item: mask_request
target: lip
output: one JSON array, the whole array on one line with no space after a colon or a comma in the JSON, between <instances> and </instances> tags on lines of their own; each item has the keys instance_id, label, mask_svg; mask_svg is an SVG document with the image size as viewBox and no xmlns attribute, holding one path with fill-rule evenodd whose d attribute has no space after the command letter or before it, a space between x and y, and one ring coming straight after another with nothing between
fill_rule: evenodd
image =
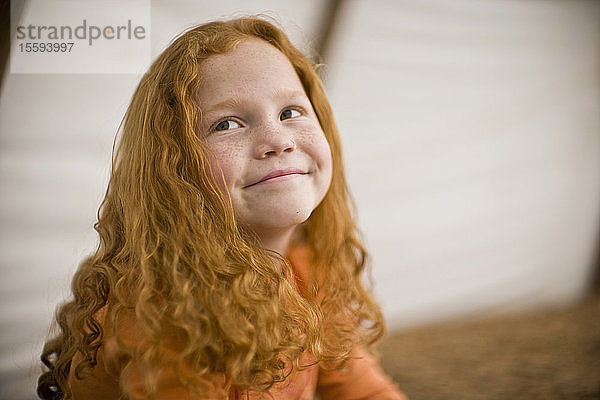
<instances>
[{"instance_id":1,"label":"lip","mask_svg":"<svg viewBox=\"0 0 600 400\"><path fill-rule=\"evenodd\" d=\"M275 170L271 172L259 179L250 184L245 186L244 188L252 187L259 184L268 183L278 181L280 181L276 178L283 178L294 175L304 175L308 173L298 168L287 168L285 169L281 169Z\"/></svg>"}]
</instances>

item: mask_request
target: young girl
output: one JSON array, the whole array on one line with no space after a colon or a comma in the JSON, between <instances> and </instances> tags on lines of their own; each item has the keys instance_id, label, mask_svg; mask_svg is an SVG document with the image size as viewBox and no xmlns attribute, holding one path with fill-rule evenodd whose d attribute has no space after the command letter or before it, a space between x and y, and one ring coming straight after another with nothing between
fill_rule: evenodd
<instances>
[{"instance_id":1,"label":"young girl","mask_svg":"<svg viewBox=\"0 0 600 400\"><path fill-rule=\"evenodd\" d=\"M126 115L108 189L95 227L101 239L97 251L82 263L72 282L73 299L61 306L56 316L60 333L46 344L41 358L47 368L38 381L38 395L44 399L310 399L318 394L320 399L405 399L365 349L383 335L383 320L380 310L360 283L367 256L357 234L344 173L338 134L324 90L310 63L276 26L255 17L201 25L180 36L154 63L139 84Z\"/></svg>"}]
</instances>

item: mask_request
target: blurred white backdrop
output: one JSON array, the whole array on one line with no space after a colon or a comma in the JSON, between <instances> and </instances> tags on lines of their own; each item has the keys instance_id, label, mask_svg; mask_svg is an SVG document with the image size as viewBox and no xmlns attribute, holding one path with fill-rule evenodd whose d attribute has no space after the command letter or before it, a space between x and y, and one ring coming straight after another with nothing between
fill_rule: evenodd
<instances>
[{"instance_id":1,"label":"blurred white backdrop","mask_svg":"<svg viewBox=\"0 0 600 400\"><path fill-rule=\"evenodd\" d=\"M360 224L373 256L374 289L393 330L459 316L565 306L580 299L585 294L597 257L600 221L600 3L595 1L438 0L356 1L343 2L329 49L324 79L342 136L349 181L358 206ZM0 103L0 376L0 399L31 399L39 367L37 360L56 304L69 295L69 281L80 260L95 247L97 239L92 226L107 183L113 139L140 75L121 74L5 74ZM182 29L218 18L265 12L280 21L301 50L313 45L327 3L320 1L156 1L151 1L151 50L153 59ZM106 10L113 15L131 15L136 12L123 2Z\"/></svg>"}]
</instances>

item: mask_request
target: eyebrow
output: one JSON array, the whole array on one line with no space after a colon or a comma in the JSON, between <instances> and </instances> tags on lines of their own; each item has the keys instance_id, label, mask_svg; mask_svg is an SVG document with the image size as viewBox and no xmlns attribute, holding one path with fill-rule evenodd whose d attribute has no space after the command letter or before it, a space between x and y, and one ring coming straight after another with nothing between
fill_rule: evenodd
<instances>
[{"instance_id":1,"label":"eyebrow","mask_svg":"<svg viewBox=\"0 0 600 400\"><path fill-rule=\"evenodd\" d=\"M291 89L277 89L274 94L274 97L279 98L288 98L303 97L307 97L307 96L304 91L302 91Z\"/></svg>"},{"instance_id":2,"label":"eyebrow","mask_svg":"<svg viewBox=\"0 0 600 400\"><path fill-rule=\"evenodd\" d=\"M211 106L205 109L206 113L214 112L223 109L240 107L243 103L245 99L234 96ZM307 96L304 91L295 90L291 89L277 89L273 94L273 98L279 99L294 98L300 97L307 98Z\"/></svg>"}]
</instances>

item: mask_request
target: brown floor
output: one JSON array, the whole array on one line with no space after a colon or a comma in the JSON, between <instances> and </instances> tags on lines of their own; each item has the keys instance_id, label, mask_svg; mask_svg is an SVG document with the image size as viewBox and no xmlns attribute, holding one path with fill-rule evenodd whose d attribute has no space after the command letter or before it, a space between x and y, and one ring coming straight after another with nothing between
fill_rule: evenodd
<instances>
[{"instance_id":1,"label":"brown floor","mask_svg":"<svg viewBox=\"0 0 600 400\"><path fill-rule=\"evenodd\" d=\"M394 379L411 400L459 399L463 400L528 399L589 399L600 400L600 295L596 294L571 309L541 314L501 318L484 321L447 323L390 335L380 348L383 367Z\"/></svg>"}]
</instances>

